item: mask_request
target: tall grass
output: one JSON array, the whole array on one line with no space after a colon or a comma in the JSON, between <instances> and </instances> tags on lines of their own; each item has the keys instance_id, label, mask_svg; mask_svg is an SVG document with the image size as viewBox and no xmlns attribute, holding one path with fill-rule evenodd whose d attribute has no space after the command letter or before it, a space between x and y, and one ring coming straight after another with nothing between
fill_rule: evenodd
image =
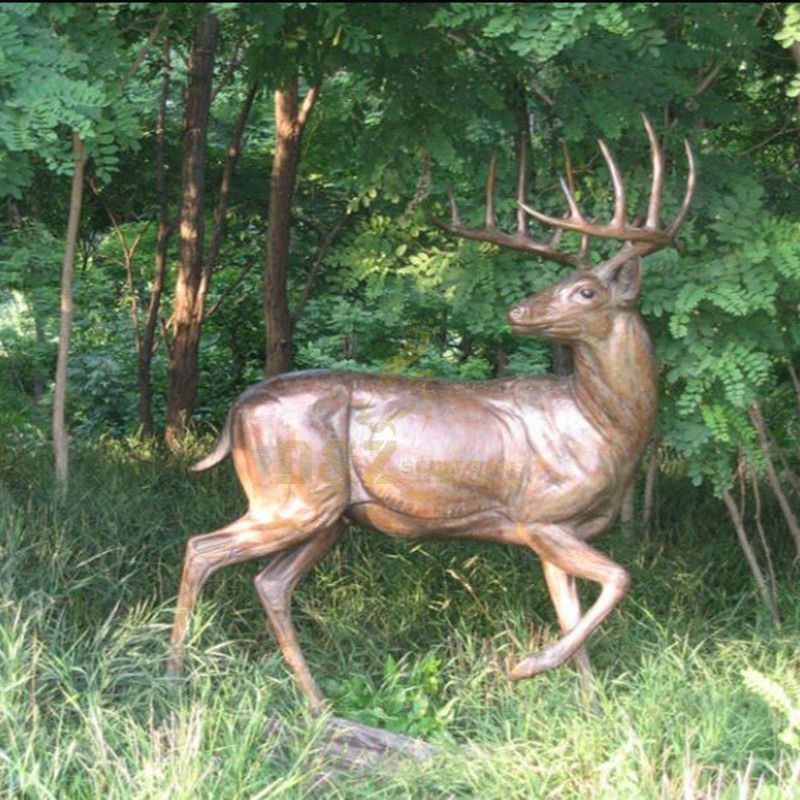
<instances>
[{"instance_id":1,"label":"tall grass","mask_svg":"<svg viewBox=\"0 0 800 800\"><path fill-rule=\"evenodd\" d=\"M583 702L571 667L514 685L506 680L507 663L555 636L554 618L535 557L519 549L454 542L411 545L353 529L301 586L295 597L295 619L308 661L338 714L427 738L441 754L426 762L337 776L320 786L319 723L307 717L251 588L257 564L229 568L209 581L194 620L186 681L175 685L164 677L166 646L186 536L212 529L240 514L243 502L228 465L198 477L152 453L106 442L75 456L70 497L60 506L52 503L48 453L4 450L0 464L0 774L6 796L27 798L448 797L738 797L800 796L800 755L789 717L800 712L800 605L787 550L780 593L784 625L777 631L762 612L733 538L719 511L688 500L680 486L680 513L665 518L666 528L647 545L610 535L600 545L634 573L633 593L590 640L598 690L594 703ZM289 736L268 734L270 719L281 719ZM771 702L770 687L785 689L783 700Z\"/></svg>"}]
</instances>

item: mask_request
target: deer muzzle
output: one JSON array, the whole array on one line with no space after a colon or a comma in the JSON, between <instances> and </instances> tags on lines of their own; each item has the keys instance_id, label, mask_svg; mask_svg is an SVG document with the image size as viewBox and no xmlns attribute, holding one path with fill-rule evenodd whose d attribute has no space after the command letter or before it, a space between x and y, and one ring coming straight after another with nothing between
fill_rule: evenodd
<instances>
[{"instance_id":1,"label":"deer muzzle","mask_svg":"<svg viewBox=\"0 0 800 800\"><path fill-rule=\"evenodd\" d=\"M524 333L531 333L539 331L547 325L541 310L537 308L535 304L525 302L512 307L507 314L507 318L510 326L515 332Z\"/></svg>"}]
</instances>

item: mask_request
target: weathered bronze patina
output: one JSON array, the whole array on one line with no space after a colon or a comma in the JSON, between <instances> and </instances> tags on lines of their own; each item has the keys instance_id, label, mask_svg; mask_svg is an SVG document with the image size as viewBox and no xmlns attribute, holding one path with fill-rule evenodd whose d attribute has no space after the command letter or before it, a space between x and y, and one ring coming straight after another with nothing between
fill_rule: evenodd
<instances>
[{"instance_id":1,"label":"weathered bronze patina","mask_svg":"<svg viewBox=\"0 0 800 800\"><path fill-rule=\"evenodd\" d=\"M547 244L529 238L523 213L514 235L496 229L492 209L494 169L489 169L486 227L470 230L460 222L454 201L452 222L438 223L453 233L518 248L577 267L578 271L508 311L510 327L518 334L544 336L573 346L575 371L567 377L510 378L477 383L451 383L328 371L299 372L267 380L247 390L232 407L216 450L192 469L207 469L231 454L250 507L237 522L188 541L172 638L171 671L180 672L189 616L205 579L225 565L269 555L273 558L254 582L283 654L309 703L317 707L323 700L301 652L291 620L290 595L301 578L326 554L350 520L396 537L463 537L527 546L539 556L563 635L550 646L521 660L510 672L511 679L527 678L575 658L583 680L589 677L585 640L627 593L628 572L587 543L610 527L647 441L656 411L657 387L650 340L636 307L641 285L640 258L670 244L687 213L695 182L694 157L686 144L689 172L684 202L672 223L663 228L659 220L665 160L649 121L644 120L652 152L653 180L645 224L627 222L623 177L604 142L599 143L611 174L615 194L614 215L607 225L585 220L574 198L571 177L562 183L569 210L564 218L549 217L525 206L523 180L517 181L520 210L557 229L582 233L580 252L572 255L557 249L558 234ZM623 241L619 253L592 268L587 261L589 236ZM582 614L576 587L578 577L599 583L602 592L589 610Z\"/></svg>"}]
</instances>

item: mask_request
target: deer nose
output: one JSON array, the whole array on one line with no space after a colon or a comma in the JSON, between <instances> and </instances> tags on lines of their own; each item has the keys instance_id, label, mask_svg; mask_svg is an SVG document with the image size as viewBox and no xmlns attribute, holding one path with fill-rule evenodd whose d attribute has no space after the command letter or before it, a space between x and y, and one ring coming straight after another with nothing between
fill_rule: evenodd
<instances>
[{"instance_id":1,"label":"deer nose","mask_svg":"<svg viewBox=\"0 0 800 800\"><path fill-rule=\"evenodd\" d=\"M518 322L524 320L527 315L527 309L523 306L516 306L512 307L508 313L508 317L511 322Z\"/></svg>"}]
</instances>

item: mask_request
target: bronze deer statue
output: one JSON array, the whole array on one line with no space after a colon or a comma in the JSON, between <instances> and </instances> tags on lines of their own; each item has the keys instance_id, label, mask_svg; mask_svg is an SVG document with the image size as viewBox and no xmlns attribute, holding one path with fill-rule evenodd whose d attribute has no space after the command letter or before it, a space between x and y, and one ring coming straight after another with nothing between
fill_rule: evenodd
<instances>
[{"instance_id":1,"label":"bronze deer statue","mask_svg":"<svg viewBox=\"0 0 800 800\"><path fill-rule=\"evenodd\" d=\"M599 144L611 175L615 199L610 223L589 222L578 208L570 182L561 180L569 211L559 219L528 208L524 196L524 152L520 159L518 231L509 235L496 227L493 211L494 165L488 173L486 226L473 230L462 225L451 193L452 221L436 223L457 235L519 249L578 268L570 276L513 306L507 318L517 334L543 336L572 345L574 362L573 374L452 383L321 370L287 374L266 380L245 391L231 409L215 451L191 468L204 471L230 454L250 505L246 514L232 524L188 540L173 631L169 671L180 673L189 617L204 581L224 566L264 556L274 556L255 580L256 591L303 694L315 709L324 702L301 652L291 618L290 600L297 583L329 551L349 520L395 537L463 537L526 546L538 554L563 635L551 645L522 659L510 672L510 679L527 678L575 658L583 684L590 678L585 640L629 591L629 573L588 543L612 525L648 438L657 407L657 385L650 339L636 308L641 286L640 258L672 243L688 211L695 184L694 158L687 142L688 178L683 204L669 226L659 222L665 158L649 121L645 118L653 175L646 221L628 222L622 175L604 141ZM623 243L616 255L594 266L588 264L589 237L613 239ZM582 614L576 586L577 578L597 582L602 590L589 610ZM557 230L550 242L537 241L528 236L525 213ZM580 252L571 255L556 248L562 230L582 233Z\"/></svg>"}]
</instances>

